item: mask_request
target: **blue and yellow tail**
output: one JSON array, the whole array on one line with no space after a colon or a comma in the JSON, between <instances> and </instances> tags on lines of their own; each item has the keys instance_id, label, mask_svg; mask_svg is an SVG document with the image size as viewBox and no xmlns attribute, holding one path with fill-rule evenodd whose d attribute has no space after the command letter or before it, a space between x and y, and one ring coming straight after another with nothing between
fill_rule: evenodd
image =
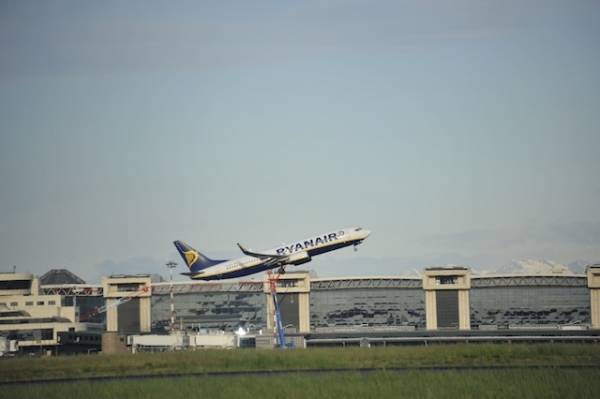
<instances>
[{"instance_id":1,"label":"blue and yellow tail","mask_svg":"<svg viewBox=\"0 0 600 399\"><path fill-rule=\"evenodd\" d=\"M191 272L197 272L202 270L208 267L227 261L228 260L214 260L209 258L190 246L185 243L178 240L173 242L179 253L189 268Z\"/></svg>"}]
</instances>

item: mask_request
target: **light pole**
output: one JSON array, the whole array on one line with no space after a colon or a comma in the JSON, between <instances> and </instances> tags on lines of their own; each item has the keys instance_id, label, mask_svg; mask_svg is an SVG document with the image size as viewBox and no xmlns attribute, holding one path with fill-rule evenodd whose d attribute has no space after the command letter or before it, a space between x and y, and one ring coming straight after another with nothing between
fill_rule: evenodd
<instances>
[{"instance_id":1,"label":"light pole","mask_svg":"<svg viewBox=\"0 0 600 399\"><path fill-rule=\"evenodd\" d=\"M77 294L81 293L81 289L77 287L73 289L73 298L74 316L74 320L76 323L79 322L79 317L78 319L79 313L77 307Z\"/></svg>"},{"instance_id":2,"label":"light pole","mask_svg":"<svg viewBox=\"0 0 600 399\"><path fill-rule=\"evenodd\" d=\"M166 265L169 270L170 294L170 309L171 313L170 322L170 327L169 329L171 334L173 332L175 325L175 311L174 307L173 284L173 269L177 266L177 262L170 261L166 263Z\"/></svg>"}]
</instances>

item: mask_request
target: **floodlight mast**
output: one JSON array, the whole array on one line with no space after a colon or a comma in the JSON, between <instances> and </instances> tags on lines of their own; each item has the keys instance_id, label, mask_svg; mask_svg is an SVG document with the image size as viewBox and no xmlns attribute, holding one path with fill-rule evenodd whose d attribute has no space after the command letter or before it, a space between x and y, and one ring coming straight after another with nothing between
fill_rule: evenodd
<instances>
[{"instance_id":1,"label":"floodlight mast","mask_svg":"<svg viewBox=\"0 0 600 399\"><path fill-rule=\"evenodd\" d=\"M171 313L169 330L173 333L175 326L175 310L174 305L173 282L173 269L177 266L177 262L170 261L165 264L169 270L169 280L170 284L169 288L170 294L170 311Z\"/></svg>"},{"instance_id":2,"label":"floodlight mast","mask_svg":"<svg viewBox=\"0 0 600 399\"><path fill-rule=\"evenodd\" d=\"M79 288L77 287L73 289L73 294L74 292L73 298L74 316L74 320L76 323L79 322L80 318L78 313L79 313L77 309L77 294L81 293L82 290Z\"/></svg>"}]
</instances>

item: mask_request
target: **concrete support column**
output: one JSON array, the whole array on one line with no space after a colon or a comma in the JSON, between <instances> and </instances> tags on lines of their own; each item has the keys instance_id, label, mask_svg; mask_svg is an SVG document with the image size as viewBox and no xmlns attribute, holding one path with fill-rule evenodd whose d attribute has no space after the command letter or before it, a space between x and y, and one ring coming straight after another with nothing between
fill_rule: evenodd
<instances>
[{"instance_id":1,"label":"concrete support column","mask_svg":"<svg viewBox=\"0 0 600 399\"><path fill-rule=\"evenodd\" d=\"M426 322L426 330L437 330L437 318L436 295L436 291L432 290L426 290L425 293L425 300Z\"/></svg>"},{"instance_id":2,"label":"concrete support column","mask_svg":"<svg viewBox=\"0 0 600 399\"><path fill-rule=\"evenodd\" d=\"M300 316L299 321L300 321L299 330L300 333L306 333L310 332L310 314L309 297L309 293L300 293L298 297L299 301L299 312Z\"/></svg>"},{"instance_id":3,"label":"concrete support column","mask_svg":"<svg viewBox=\"0 0 600 399\"><path fill-rule=\"evenodd\" d=\"M277 293L282 295L291 294L297 294L298 299L297 303L299 320L297 328L298 332L302 333L306 333L310 332L310 278L308 272L292 272L279 275L277 283ZM268 279L266 279L264 285L264 292L267 299L267 330L274 330L274 306L270 291Z\"/></svg>"},{"instance_id":4,"label":"concrete support column","mask_svg":"<svg viewBox=\"0 0 600 399\"><path fill-rule=\"evenodd\" d=\"M117 306L115 306L117 299L109 298L105 298L106 314L106 332L118 332L118 319Z\"/></svg>"},{"instance_id":5,"label":"concrete support column","mask_svg":"<svg viewBox=\"0 0 600 399\"><path fill-rule=\"evenodd\" d=\"M149 275L139 275L131 276L123 275L119 276L104 277L102 281L106 310L106 323L107 335L103 339L103 348L108 348L107 351L112 351L119 345L124 345L125 336L118 336L119 328L119 307L130 301L138 301L139 305L139 333L151 332L151 279Z\"/></svg>"},{"instance_id":6,"label":"concrete support column","mask_svg":"<svg viewBox=\"0 0 600 399\"><path fill-rule=\"evenodd\" d=\"M457 328L461 330L470 330L470 305L469 301L470 283L470 273L469 269L462 267L439 267L435 268L427 268L423 276L423 288L425 292L426 329L431 330L436 330L440 328Z\"/></svg>"},{"instance_id":7,"label":"concrete support column","mask_svg":"<svg viewBox=\"0 0 600 399\"><path fill-rule=\"evenodd\" d=\"M144 297L139 299L140 307L140 333L146 333L151 331L151 297Z\"/></svg>"},{"instance_id":8,"label":"concrete support column","mask_svg":"<svg viewBox=\"0 0 600 399\"><path fill-rule=\"evenodd\" d=\"M591 324L591 328L596 329L600 329L600 264L588 266L586 271L588 287L590 292L590 304Z\"/></svg>"},{"instance_id":9,"label":"concrete support column","mask_svg":"<svg viewBox=\"0 0 600 399\"><path fill-rule=\"evenodd\" d=\"M274 315L274 304L272 298L267 295L266 297L265 295L266 303L266 314L267 312L266 319L266 326L267 330L272 331L274 328L275 323L273 315Z\"/></svg>"},{"instance_id":10,"label":"concrete support column","mask_svg":"<svg viewBox=\"0 0 600 399\"><path fill-rule=\"evenodd\" d=\"M470 311L469 294L469 290L463 289L458 291L459 311L459 330L470 330Z\"/></svg>"},{"instance_id":11,"label":"concrete support column","mask_svg":"<svg viewBox=\"0 0 600 399\"><path fill-rule=\"evenodd\" d=\"M600 289L590 289L591 311L591 324L592 328L596 329L600 329Z\"/></svg>"},{"instance_id":12,"label":"concrete support column","mask_svg":"<svg viewBox=\"0 0 600 399\"><path fill-rule=\"evenodd\" d=\"M36 277L32 279L31 284L31 295L39 295L40 293L40 288L39 279Z\"/></svg>"}]
</instances>

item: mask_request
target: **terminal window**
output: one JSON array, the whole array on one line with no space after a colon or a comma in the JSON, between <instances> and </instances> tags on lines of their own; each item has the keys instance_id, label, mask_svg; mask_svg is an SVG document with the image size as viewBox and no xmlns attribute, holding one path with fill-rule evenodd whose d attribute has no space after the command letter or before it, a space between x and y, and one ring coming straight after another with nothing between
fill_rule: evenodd
<instances>
[{"instance_id":1,"label":"terminal window","mask_svg":"<svg viewBox=\"0 0 600 399\"><path fill-rule=\"evenodd\" d=\"M437 276L436 279L437 284L440 285L449 285L456 284L457 282L457 276Z\"/></svg>"},{"instance_id":2,"label":"terminal window","mask_svg":"<svg viewBox=\"0 0 600 399\"><path fill-rule=\"evenodd\" d=\"M33 306L33 302L32 301L28 301L24 304L27 306Z\"/></svg>"},{"instance_id":3,"label":"terminal window","mask_svg":"<svg viewBox=\"0 0 600 399\"><path fill-rule=\"evenodd\" d=\"M121 292L134 292L139 290L140 288L140 284L136 283L132 283L134 284L118 284L117 286L117 290Z\"/></svg>"},{"instance_id":4,"label":"terminal window","mask_svg":"<svg viewBox=\"0 0 600 399\"><path fill-rule=\"evenodd\" d=\"M0 290L23 289L30 289L31 287L31 281L29 280L9 280L7 281L1 281L0 284Z\"/></svg>"},{"instance_id":5,"label":"terminal window","mask_svg":"<svg viewBox=\"0 0 600 399\"><path fill-rule=\"evenodd\" d=\"M44 301L39 301L38 300L37 305L44 305Z\"/></svg>"}]
</instances>

